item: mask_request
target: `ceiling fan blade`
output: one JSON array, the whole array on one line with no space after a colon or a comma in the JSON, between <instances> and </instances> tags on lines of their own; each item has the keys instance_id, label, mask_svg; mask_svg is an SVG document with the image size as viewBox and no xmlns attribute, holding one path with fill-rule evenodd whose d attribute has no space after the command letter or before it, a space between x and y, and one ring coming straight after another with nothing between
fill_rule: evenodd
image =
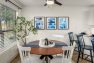
<instances>
[{"instance_id":1,"label":"ceiling fan blade","mask_svg":"<svg viewBox=\"0 0 94 63\"><path fill-rule=\"evenodd\" d=\"M47 3L43 5L46 6L47 6L47 4Z\"/></svg>"},{"instance_id":2,"label":"ceiling fan blade","mask_svg":"<svg viewBox=\"0 0 94 63\"><path fill-rule=\"evenodd\" d=\"M55 4L57 4L61 6L62 4L56 0L54 0Z\"/></svg>"}]
</instances>

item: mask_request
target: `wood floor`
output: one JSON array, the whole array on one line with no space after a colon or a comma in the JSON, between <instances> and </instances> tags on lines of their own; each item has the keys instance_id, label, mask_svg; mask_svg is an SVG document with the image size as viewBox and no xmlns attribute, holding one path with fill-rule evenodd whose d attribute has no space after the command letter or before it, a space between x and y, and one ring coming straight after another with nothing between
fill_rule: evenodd
<instances>
[{"instance_id":1,"label":"wood floor","mask_svg":"<svg viewBox=\"0 0 94 63\"><path fill-rule=\"evenodd\" d=\"M77 52L74 52L73 57L74 58L72 58L75 63L77 63L77 59L78 55ZM80 58L79 63L91 63L91 62Z\"/></svg>"},{"instance_id":2,"label":"wood floor","mask_svg":"<svg viewBox=\"0 0 94 63\"><path fill-rule=\"evenodd\" d=\"M19 55L10 63L21 63L20 60ZM77 56L78 58L77 52L74 52L73 57L73 59L74 63L78 62L77 61ZM91 63L91 62L84 60L80 58L80 62L78 63Z\"/></svg>"}]
</instances>

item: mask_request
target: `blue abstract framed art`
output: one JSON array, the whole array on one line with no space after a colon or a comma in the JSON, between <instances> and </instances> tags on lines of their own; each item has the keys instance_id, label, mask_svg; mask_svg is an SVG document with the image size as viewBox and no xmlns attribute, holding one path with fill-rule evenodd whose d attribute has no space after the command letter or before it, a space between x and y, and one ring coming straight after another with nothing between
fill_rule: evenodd
<instances>
[{"instance_id":1,"label":"blue abstract framed art","mask_svg":"<svg viewBox=\"0 0 94 63\"><path fill-rule=\"evenodd\" d=\"M46 17L46 29L49 30L53 30L57 28L56 25L57 25L56 18L57 17Z\"/></svg>"},{"instance_id":2,"label":"blue abstract framed art","mask_svg":"<svg viewBox=\"0 0 94 63\"><path fill-rule=\"evenodd\" d=\"M57 19L58 25L58 29L61 30L65 30L69 29L69 17L58 17Z\"/></svg>"},{"instance_id":3,"label":"blue abstract framed art","mask_svg":"<svg viewBox=\"0 0 94 63\"><path fill-rule=\"evenodd\" d=\"M41 30L45 29L45 21L44 23L45 19L44 17L34 17L34 25L36 29Z\"/></svg>"}]
</instances>

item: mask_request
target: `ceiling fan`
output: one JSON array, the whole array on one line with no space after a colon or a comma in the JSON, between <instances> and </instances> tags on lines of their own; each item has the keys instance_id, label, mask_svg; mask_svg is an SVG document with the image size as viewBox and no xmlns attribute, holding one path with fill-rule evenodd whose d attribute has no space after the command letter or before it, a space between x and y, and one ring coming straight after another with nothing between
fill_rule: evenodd
<instances>
[{"instance_id":1,"label":"ceiling fan","mask_svg":"<svg viewBox=\"0 0 94 63\"><path fill-rule=\"evenodd\" d=\"M55 4L56 4L60 6L63 4L61 3L56 0L46 0L46 4L45 2L44 6Z\"/></svg>"}]
</instances>

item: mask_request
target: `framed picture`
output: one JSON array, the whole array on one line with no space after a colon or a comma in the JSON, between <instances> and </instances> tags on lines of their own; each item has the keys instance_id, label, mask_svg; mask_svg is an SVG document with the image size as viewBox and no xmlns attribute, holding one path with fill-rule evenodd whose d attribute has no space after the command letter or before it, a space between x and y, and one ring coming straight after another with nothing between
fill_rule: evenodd
<instances>
[{"instance_id":1,"label":"framed picture","mask_svg":"<svg viewBox=\"0 0 94 63\"><path fill-rule=\"evenodd\" d=\"M45 19L44 17L34 17L34 25L36 29L40 30L45 29L45 21L44 23Z\"/></svg>"},{"instance_id":2,"label":"framed picture","mask_svg":"<svg viewBox=\"0 0 94 63\"><path fill-rule=\"evenodd\" d=\"M61 30L65 30L69 29L69 17L58 17L57 19L58 25L58 29Z\"/></svg>"},{"instance_id":3,"label":"framed picture","mask_svg":"<svg viewBox=\"0 0 94 63\"><path fill-rule=\"evenodd\" d=\"M56 28L56 23L57 25L56 18L57 17L46 17L46 29L51 30L57 29Z\"/></svg>"}]
</instances>

